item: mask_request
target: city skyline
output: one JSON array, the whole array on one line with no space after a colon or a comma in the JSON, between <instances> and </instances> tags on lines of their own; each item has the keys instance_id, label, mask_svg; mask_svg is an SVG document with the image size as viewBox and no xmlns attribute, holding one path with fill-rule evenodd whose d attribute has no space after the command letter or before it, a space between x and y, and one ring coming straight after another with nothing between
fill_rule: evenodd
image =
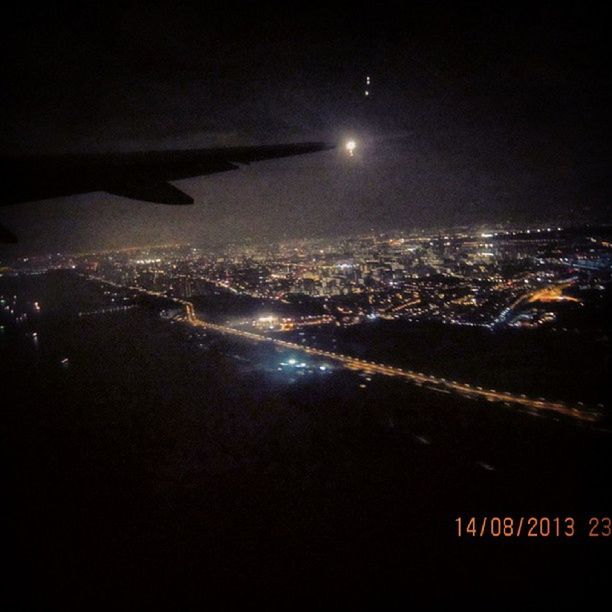
<instances>
[{"instance_id":1,"label":"city skyline","mask_svg":"<svg viewBox=\"0 0 612 612\"><path fill-rule=\"evenodd\" d=\"M333 239L303 239L276 243L232 244L213 250L191 245L169 245L145 248L135 247L85 254L61 254L19 258L4 269L4 275L39 274L65 269L127 291L125 295L118 294L99 314L137 307L136 294L175 301L180 311L171 316L198 326L217 325L220 332L253 338L268 337L304 343L319 336L327 347L337 328L365 328L377 321L417 328L440 325L506 334L511 330L524 333L539 329L550 337L577 334L586 343L606 336L606 288L612 268L610 253L610 228L528 227L502 230L465 229L443 232L377 233ZM599 412L607 400L602 388L570 392L567 397ZM433 374L448 371L448 363L435 364ZM373 327L370 342L373 349L380 343ZM522 392L519 380L510 383ZM593 360L600 354L594 343Z\"/></svg>"}]
</instances>

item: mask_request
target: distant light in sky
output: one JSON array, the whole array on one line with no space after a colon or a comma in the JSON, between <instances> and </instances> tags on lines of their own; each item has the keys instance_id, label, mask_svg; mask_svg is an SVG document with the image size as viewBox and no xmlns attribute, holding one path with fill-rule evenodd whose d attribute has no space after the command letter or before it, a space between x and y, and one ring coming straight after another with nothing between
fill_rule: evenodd
<instances>
[{"instance_id":1,"label":"distant light in sky","mask_svg":"<svg viewBox=\"0 0 612 612\"><path fill-rule=\"evenodd\" d=\"M347 153L348 151L349 156L353 156L355 148L356 148L356 142L353 140L348 140L345 146Z\"/></svg>"}]
</instances>

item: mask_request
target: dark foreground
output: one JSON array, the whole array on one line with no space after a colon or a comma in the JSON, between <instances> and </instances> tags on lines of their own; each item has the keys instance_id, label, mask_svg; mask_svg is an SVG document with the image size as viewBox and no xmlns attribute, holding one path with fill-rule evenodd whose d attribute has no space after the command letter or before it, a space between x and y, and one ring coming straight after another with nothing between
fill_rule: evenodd
<instances>
[{"instance_id":1,"label":"dark foreground","mask_svg":"<svg viewBox=\"0 0 612 612\"><path fill-rule=\"evenodd\" d=\"M610 516L610 433L568 421L533 416L494 404L472 402L385 379L367 381L353 372L295 375L275 369L287 355L198 335L146 308L79 318L75 313L109 304L101 289L64 273L23 279L0 279L0 294L17 296L17 307L31 314L22 325L6 319L0 341L2 374L3 557L11 571L3 576L7 609L127 608L143 609L160 604L170 609L200 608L219 600L283 600L290 604L368 601L382 605L390 596L404 603L486 597L491 602L532 602L536 596L580 603L608 586L612 538L588 538L588 517ZM456 537L457 516L575 517L575 537ZM31 313L31 302L41 301L41 314Z\"/></svg>"}]
</instances>

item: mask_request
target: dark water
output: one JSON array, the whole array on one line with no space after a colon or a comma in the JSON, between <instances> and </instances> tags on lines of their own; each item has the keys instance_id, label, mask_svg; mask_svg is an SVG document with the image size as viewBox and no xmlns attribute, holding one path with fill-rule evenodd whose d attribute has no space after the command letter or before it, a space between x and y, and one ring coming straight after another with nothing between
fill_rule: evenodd
<instances>
[{"instance_id":1,"label":"dark water","mask_svg":"<svg viewBox=\"0 0 612 612\"><path fill-rule=\"evenodd\" d=\"M64 273L0 281L0 295L17 296L16 312L30 312L30 320L18 325L3 311L1 343L4 555L10 569L3 592L15 601L9 609L124 608L141 609L158 603L172 609L201 608L220 597L228 603L240 598L321 603L363 601L378 603L393 595L404 603L486 595L531 602L537 592L568 601L607 587L612 539L585 537L588 516L610 515L610 434L572 422L532 416L492 404L468 401L384 379L368 381L348 371L290 376L275 369L287 356L265 347L194 335L194 331L163 320L150 308L81 318L76 313L111 304L101 288ZM575 516L580 533L573 539L456 538L454 518L473 515ZM31 310L34 300L43 306L39 316Z\"/></svg>"},{"instance_id":2,"label":"dark water","mask_svg":"<svg viewBox=\"0 0 612 612\"><path fill-rule=\"evenodd\" d=\"M610 382L610 330L587 330L562 332L549 329L529 330L473 328L433 323L410 323L406 321L382 321L369 322L346 328L329 327L307 332L308 343L379 362L401 365L411 369L490 388L573 402L581 401L590 406L602 404L610 411L612 404L612 386ZM299 341L300 337L295 333L293 339Z\"/></svg>"}]
</instances>

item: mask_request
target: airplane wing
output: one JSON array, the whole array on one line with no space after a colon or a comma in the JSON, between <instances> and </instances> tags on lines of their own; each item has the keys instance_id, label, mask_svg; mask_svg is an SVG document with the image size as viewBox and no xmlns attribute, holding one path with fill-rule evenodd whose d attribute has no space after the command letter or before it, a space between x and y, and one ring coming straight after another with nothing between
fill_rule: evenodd
<instances>
[{"instance_id":1,"label":"airplane wing","mask_svg":"<svg viewBox=\"0 0 612 612\"><path fill-rule=\"evenodd\" d=\"M0 206L97 191L104 191L135 200L172 205L184 205L193 204L193 198L168 182L181 179L238 169L242 165L263 160L286 157L330 149L335 146L317 142L291 144L183 150L174 150L104 154L79 154L47 156L25 156L18 158L0 158L0 166L3 176ZM0 225L0 242L13 243L17 241L16 236L7 228Z\"/></svg>"},{"instance_id":2,"label":"airplane wing","mask_svg":"<svg viewBox=\"0 0 612 612\"><path fill-rule=\"evenodd\" d=\"M286 157L325 150L334 147L320 142L309 142L292 144L166 151L44 156L36 156L0 159L0 163L4 176L0 204L5 205L96 191L103 191L142 201L174 205L193 204L193 199L168 182L170 181L238 169L240 165L263 160Z\"/></svg>"}]
</instances>

